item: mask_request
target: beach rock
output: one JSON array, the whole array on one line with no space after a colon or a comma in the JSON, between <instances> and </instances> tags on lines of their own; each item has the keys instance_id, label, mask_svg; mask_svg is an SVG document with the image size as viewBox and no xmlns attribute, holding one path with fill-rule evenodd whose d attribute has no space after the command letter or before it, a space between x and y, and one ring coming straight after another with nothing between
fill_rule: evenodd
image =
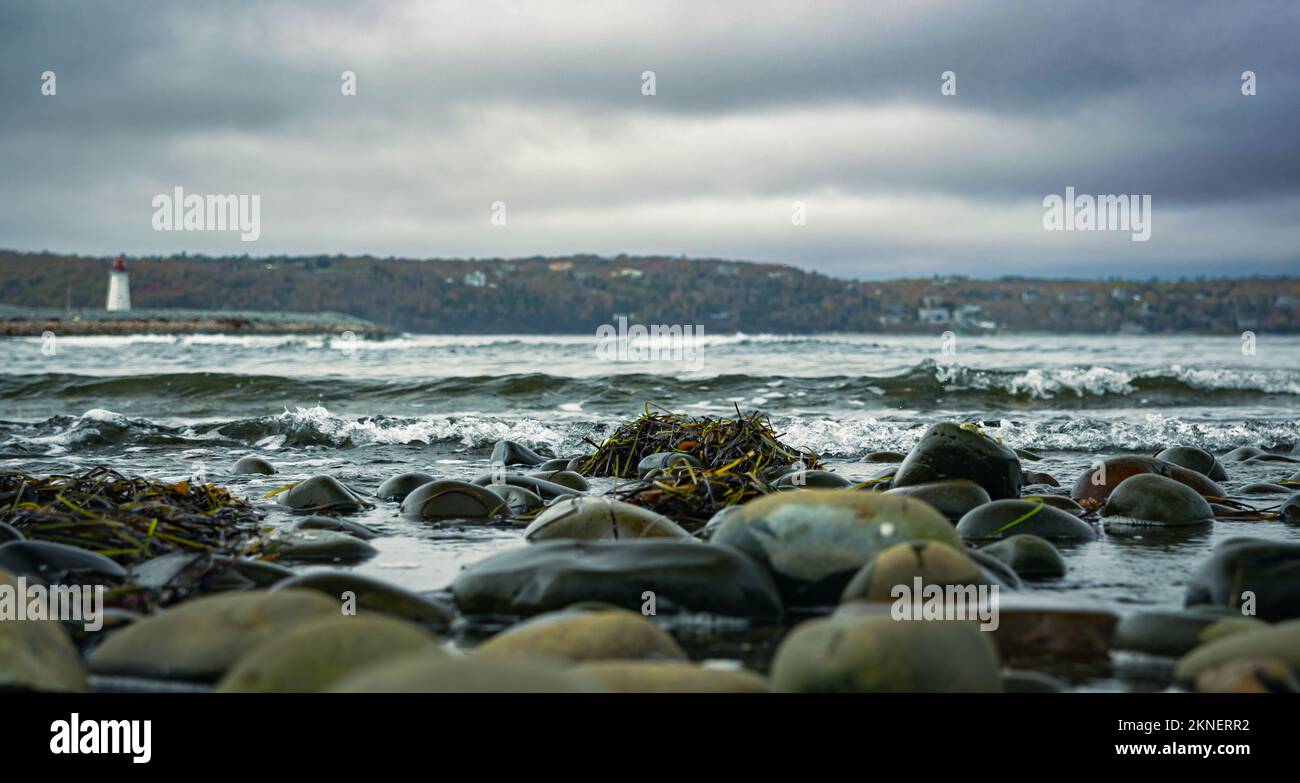
<instances>
[{"instance_id":1,"label":"beach rock","mask_svg":"<svg viewBox=\"0 0 1300 783\"><path fill-rule=\"evenodd\" d=\"M682 452L660 452L648 455L640 460L637 467L638 477L644 479L652 472L661 471L683 466L689 466L696 469L703 469L704 465L699 459L690 454Z\"/></svg>"},{"instance_id":2,"label":"beach rock","mask_svg":"<svg viewBox=\"0 0 1300 783\"><path fill-rule=\"evenodd\" d=\"M719 509L706 523L704 527L700 532L703 539L707 541L712 540L713 536L721 526L729 517L743 514L742 505L734 505Z\"/></svg>"},{"instance_id":3,"label":"beach rock","mask_svg":"<svg viewBox=\"0 0 1300 783\"><path fill-rule=\"evenodd\" d=\"M374 546L365 541L348 534L331 530L311 529L307 530L291 530L280 533L268 539L267 552L285 560L343 562L358 562L374 556L378 551Z\"/></svg>"},{"instance_id":4,"label":"beach rock","mask_svg":"<svg viewBox=\"0 0 1300 783\"><path fill-rule=\"evenodd\" d=\"M524 531L524 539L531 542L559 539L606 540L652 538L689 539L692 535L668 518L646 508L602 497L584 496L559 500L535 519Z\"/></svg>"},{"instance_id":5,"label":"beach rock","mask_svg":"<svg viewBox=\"0 0 1300 783\"><path fill-rule=\"evenodd\" d=\"M1167 477L1186 485L1203 496L1225 497L1224 490L1207 477L1197 472L1150 457L1136 456L1125 456L1105 460L1099 468L1086 470L1075 483L1070 496L1077 501L1088 499L1106 500L1114 489L1125 480L1135 475L1152 474Z\"/></svg>"},{"instance_id":6,"label":"beach rock","mask_svg":"<svg viewBox=\"0 0 1300 783\"><path fill-rule=\"evenodd\" d=\"M126 572L123 567L105 556L77 547L45 541L25 540L15 540L0 545L0 568L31 581L47 585L116 582L125 578Z\"/></svg>"},{"instance_id":7,"label":"beach rock","mask_svg":"<svg viewBox=\"0 0 1300 783\"><path fill-rule=\"evenodd\" d=\"M327 530L346 534L362 540L371 540L379 535L378 531L361 523L343 518L312 515L303 518L294 523L293 530Z\"/></svg>"},{"instance_id":8,"label":"beach rock","mask_svg":"<svg viewBox=\"0 0 1300 783\"><path fill-rule=\"evenodd\" d=\"M923 586L974 585L1006 585L996 574L982 567L962 551L948 544L934 541L915 541L897 544L877 554L859 570L845 588L841 596L841 602L857 600L887 602L897 599L895 591L900 585L911 592L918 577Z\"/></svg>"},{"instance_id":9,"label":"beach rock","mask_svg":"<svg viewBox=\"0 0 1300 783\"><path fill-rule=\"evenodd\" d=\"M1300 463L1300 459L1287 455L1268 453L1262 453L1243 460L1241 462L1254 464L1261 463L1278 463L1293 464Z\"/></svg>"},{"instance_id":10,"label":"beach rock","mask_svg":"<svg viewBox=\"0 0 1300 783\"><path fill-rule=\"evenodd\" d=\"M359 617L374 613L409 621L438 630L446 629L455 618L453 610L393 584L352 572L323 570L299 574L276 585L275 590L312 590L331 598L336 607L342 608L350 600L355 602L354 609Z\"/></svg>"},{"instance_id":11,"label":"beach rock","mask_svg":"<svg viewBox=\"0 0 1300 783\"><path fill-rule=\"evenodd\" d=\"M6 543L10 541L20 541L25 539L25 536L15 528L5 523L0 523L0 544Z\"/></svg>"},{"instance_id":12,"label":"beach rock","mask_svg":"<svg viewBox=\"0 0 1300 783\"><path fill-rule=\"evenodd\" d=\"M903 487L946 479L960 478L969 479L982 486L992 499L1016 498L1020 495L1021 477L1021 464L1015 452L993 438L973 428L946 422L931 426L899 467L892 482L892 487Z\"/></svg>"},{"instance_id":13,"label":"beach rock","mask_svg":"<svg viewBox=\"0 0 1300 783\"><path fill-rule=\"evenodd\" d=\"M1275 658L1252 658L1233 661L1201 671L1195 679L1195 690L1204 693L1300 693L1300 681L1286 663Z\"/></svg>"},{"instance_id":14,"label":"beach rock","mask_svg":"<svg viewBox=\"0 0 1300 783\"><path fill-rule=\"evenodd\" d=\"M1300 671L1300 620L1290 620L1261 630L1235 634L1200 645L1180 659L1174 671L1174 681L1185 683L1193 682L1204 672L1237 661L1257 659L1275 659L1281 662L1293 672Z\"/></svg>"},{"instance_id":15,"label":"beach rock","mask_svg":"<svg viewBox=\"0 0 1300 783\"><path fill-rule=\"evenodd\" d=\"M1038 454L1029 450L1017 448L1012 450L1021 460L1033 462L1041 461L1042 457ZM982 426L995 427L999 427L1001 422L984 422Z\"/></svg>"},{"instance_id":16,"label":"beach rock","mask_svg":"<svg viewBox=\"0 0 1300 783\"><path fill-rule=\"evenodd\" d=\"M1170 478L1154 474L1137 474L1126 479L1113 490L1101 511L1108 525L1121 524L1126 525L1183 526L1211 524L1215 516L1209 504L1203 497L1187 486Z\"/></svg>"},{"instance_id":17,"label":"beach rock","mask_svg":"<svg viewBox=\"0 0 1300 783\"><path fill-rule=\"evenodd\" d=\"M1216 481L1221 481L1227 478L1226 472L1221 463L1209 452L1199 448L1187 446L1174 446L1163 450L1155 455L1155 458L1186 469L1192 470Z\"/></svg>"},{"instance_id":18,"label":"beach rock","mask_svg":"<svg viewBox=\"0 0 1300 783\"><path fill-rule=\"evenodd\" d=\"M598 661L579 665L572 670L575 675L600 684L606 691L621 693L764 693L768 691L767 680L758 673L743 669L724 669L704 667L693 663L668 661Z\"/></svg>"},{"instance_id":19,"label":"beach rock","mask_svg":"<svg viewBox=\"0 0 1300 783\"><path fill-rule=\"evenodd\" d=\"M658 613L689 611L736 617L771 618L781 615L781 603L768 576L748 558L728 548L686 541L663 540L576 541L556 539L500 552L464 569L453 582L452 591L457 606L466 614L532 615L564 608L582 601L598 601L638 611L652 598Z\"/></svg>"},{"instance_id":20,"label":"beach rock","mask_svg":"<svg viewBox=\"0 0 1300 783\"><path fill-rule=\"evenodd\" d=\"M979 551L1004 563L1022 578L1045 578L1060 577L1066 575L1066 563L1060 553L1049 541L1036 535L1021 533L982 547Z\"/></svg>"},{"instance_id":21,"label":"beach rock","mask_svg":"<svg viewBox=\"0 0 1300 783\"><path fill-rule=\"evenodd\" d=\"M495 484L502 484L521 487L527 489L545 499L578 496L582 494L580 491L536 477L515 474L499 475L485 474L474 479L472 483L477 486L486 487Z\"/></svg>"},{"instance_id":22,"label":"beach rock","mask_svg":"<svg viewBox=\"0 0 1300 783\"><path fill-rule=\"evenodd\" d=\"M572 461L579 458L563 457L549 459L537 466L538 471L543 472L567 470L572 470L569 466Z\"/></svg>"},{"instance_id":23,"label":"beach rock","mask_svg":"<svg viewBox=\"0 0 1300 783\"><path fill-rule=\"evenodd\" d=\"M1300 494L1295 494L1290 497L1279 506L1278 513L1278 519L1283 522L1289 524L1300 524Z\"/></svg>"},{"instance_id":24,"label":"beach rock","mask_svg":"<svg viewBox=\"0 0 1300 783\"><path fill-rule=\"evenodd\" d=\"M853 486L854 482L843 476L832 472L820 470L800 470L796 469L783 474L772 482L772 487L779 490L785 490L811 488L843 488Z\"/></svg>"},{"instance_id":25,"label":"beach rock","mask_svg":"<svg viewBox=\"0 0 1300 783\"><path fill-rule=\"evenodd\" d=\"M1224 462L1240 462L1245 460L1266 453L1263 450L1252 446L1243 446L1232 450L1226 454L1220 459Z\"/></svg>"},{"instance_id":26,"label":"beach rock","mask_svg":"<svg viewBox=\"0 0 1300 783\"><path fill-rule=\"evenodd\" d=\"M824 692L856 693L879 692L1002 692L997 652L990 638L972 622L944 621L894 621L887 613L855 617L829 617L804 622L791 631L779 645L772 663L771 686L775 692Z\"/></svg>"},{"instance_id":27,"label":"beach rock","mask_svg":"<svg viewBox=\"0 0 1300 783\"><path fill-rule=\"evenodd\" d=\"M521 444L508 440L500 440L495 443L489 462L507 465L514 465L519 464L529 466L541 465L547 461L548 457L539 454Z\"/></svg>"},{"instance_id":28,"label":"beach rock","mask_svg":"<svg viewBox=\"0 0 1300 783\"><path fill-rule=\"evenodd\" d=\"M371 504L354 491L331 476L316 476L299 483L285 493L283 502L291 508L302 511L345 513L353 513L368 508Z\"/></svg>"},{"instance_id":29,"label":"beach rock","mask_svg":"<svg viewBox=\"0 0 1300 783\"><path fill-rule=\"evenodd\" d=\"M270 586L292 575L292 570L278 564L249 558L235 558L203 552L175 552L134 564L129 571L129 580L132 585L147 590L161 603L168 603L196 592L216 592L230 590L249 590Z\"/></svg>"},{"instance_id":30,"label":"beach rock","mask_svg":"<svg viewBox=\"0 0 1300 783\"><path fill-rule=\"evenodd\" d=\"M618 608L598 611L566 610L544 614L514 626L492 637L477 648L474 655L521 655L581 662L589 661L651 659L686 660L686 654L671 635L640 613Z\"/></svg>"},{"instance_id":31,"label":"beach rock","mask_svg":"<svg viewBox=\"0 0 1300 783\"><path fill-rule=\"evenodd\" d=\"M916 540L934 540L958 547L962 546L950 523L930 505L904 496L843 489L815 489L764 496L744 504L740 513L727 516L710 539L710 545L738 550L752 558L771 574L787 606L823 606L836 604L851 579L874 555L896 544Z\"/></svg>"},{"instance_id":32,"label":"beach rock","mask_svg":"<svg viewBox=\"0 0 1300 783\"><path fill-rule=\"evenodd\" d=\"M1071 601L1063 596L1024 592L999 593L996 616L997 626L991 634L1004 660L1027 658L1036 660L1045 657L1063 660L1088 660L1105 658L1111 648L1119 618L1114 612L1104 607Z\"/></svg>"},{"instance_id":33,"label":"beach rock","mask_svg":"<svg viewBox=\"0 0 1300 783\"><path fill-rule=\"evenodd\" d=\"M1222 618L1204 627L1199 634L1199 642L1203 644L1238 633L1244 633L1260 630L1269 627L1269 623L1254 617L1241 615L1223 607L1215 607L1202 606L1190 608L1194 610L1216 610L1225 613Z\"/></svg>"},{"instance_id":34,"label":"beach rock","mask_svg":"<svg viewBox=\"0 0 1300 783\"><path fill-rule=\"evenodd\" d=\"M997 500L976 508L964 515L957 525L956 531L962 538L970 540L986 540L1006 538L1021 534L1032 534L1049 541L1084 541L1096 539L1097 533L1088 523L1073 515L1044 503L1022 500Z\"/></svg>"},{"instance_id":35,"label":"beach rock","mask_svg":"<svg viewBox=\"0 0 1300 783\"><path fill-rule=\"evenodd\" d=\"M421 472L407 472L392 477L384 481L379 487L376 494L381 500L401 502L413 491L420 486L436 481L436 477L430 474Z\"/></svg>"},{"instance_id":36,"label":"beach rock","mask_svg":"<svg viewBox=\"0 0 1300 783\"><path fill-rule=\"evenodd\" d=\"M231 667L214 689L219 692L306 693L323 691L360 668L407 654L419 653L429 657L444 657L436 637L417 625L381 616L365 617L334 616L317 618L300 624L283 635L252 648Z\"/></svg>"},{"instance_id":37,"label":"beach rock","mask_svg":"<svg viewBox=\"0 0 1300 783\"><path fill-rule=\"evenodd\" d=\"M1255 495L1288 494L1294 490L1286 486L1270 482L1255 482L1243 486L1238 490L1236 494L1243 495Z\"/></svg>"},{"instance_id":38,"label":"beach rock","mask_svg":"<svg viewBox=\"0 0 1300 783\"><path fill-rule=\"evenodd\" d=\"M1060 693L1068 691L1068 686L1060 680L1045 673L1028 670L1005 670L1002 676L1003 688L1006 693Z\"/></svg>"},{"instance_id":39,"label":"beach rock","mask_svg":"<svg viewBox=\"0 0 1300 783\"><path fill-rule=\"evenodd\" d=\"M503 516L508 510L506 501L479 485L455 480L438 480L420 486L408 494L400 506L400 512L403 517L411 520L440 522L450 520L486 520Z\"/></svg>"},{"instance_id":40,"label":"beach rock","mask_svg":"<svg viewBox=\"0 0 1300 783\"><path fill-rule=\"evenodd\" d=\"M231 469L231 473L235 475L246 475L250 474L271 475L275 474L276 470L273 465L266 460L260 457L252 455L248 455L238 460Z\"/></svg>"},{"instance_id":41,"label":"beach rock","mask_svg":"<svg viewBox=\"0 0 1300 783\"><path fill-rule=\"evenodd\" d=\"M508 484L488 484L485 488L505 501L507 514L516 518L532 512L545 506L545 502L542 497L524 488Z\"/></svg>"},{"instance_id":42,"label":"beach rock","mask_svg":"<svg viewBox=\"0 0 1300 783\"><path fill-rule=\"evenodd\" d=\"M89 669L93 673L206 681L215 681L234 663L260 644L283 635L296 626L313 618L340 615L340 603L313 591L285 590L226 593L195 598L138 621L109 636L89 655Z\"/></svg>"},{"instance_id":43,"label":"beach rock","mask_svg":"<svg viewBox=\"0 0 1300 783\"><path fill-rule=\"evenodd\" d=\"M1235 610L1253 609L1253 615L1270 622L1300 617L1300 544L1249 538L1234 537L1220 543L1190 581L1185 596L1185 606L1204 604L1228 607Z\"/></svg>"},{"instance_id":44,"label":"beach rock","mask_svg":"<svg viewBox=\"0 0 1300 783\"><path fill-rule=\"evenodd\" d=\"M1049 474L1044 472L1030 471L1022 471L1022 484L1027 485L1045 486L1056 487L1060 486L1059 482L1056 478Z\"/></svg>"},{"instance_id":45,"label":"beach rock","mask_svg":"<svg viewBox=\"0 0 1300 783\"><path fill-rule=\"evenodd\" d=\"M592 455L584 455L571 458L567 463L565 469L578 473L585 476L586 465L590 460Z\"/></svg>"},{"instance_id":46,"label":"beach rock","mask_svg":"<svg viewBox=\"0 0 1300 783\"><path fill-rule=\"evenodd\" d=\"M1026 495L1021 497L1022 500L1033 501L1037 501L1041 500L1044 504L1061 510L1076 516L1082 516L1087 512L1084 508L1068 497L1062 495L1040 494Z\"/></svg>"},{"instance_id":47,"label":"beach rock","mask_svg":"<svg viewBox=\"0 0 1300 783\"><path fill-rule=\"evenodd\" d=\"M971 510L990 501L990 496L980 485L968 479L948 479L944 480L892 488L885 493L903 495L923 501L932 506L951 521L955 522Z\"/></svg>"},{"instance_id":48,"label":"beach rock","mask_svg":"<svg viewBox=\"0 0 1300 783\"><path fill-rule=\"evenodd\" d=\"M529 476L577 491L584 492L590 489L590 485L585 478L576 472L564 470L534 472Z\"/></svg>"},{"instance_id":49,"label":"beach rock","mask_svg":"<svg viewBox=\"0 0 1300 783\"><path fill-rule=\"evenodd\" d=\"M0 614L0 691L41 691L84 692L88 690L85 673L76 649L59 621L54 620L10 619ZM19 575L0 568L0 586L12 595L14 601L27 601L25 593L20 590Z\"/></svg>"},{"instance_id":50,"label":"beach rock","mask_svg":"<svg viewBox=\"0 0 1300 783\"><path fill-rule=\"evenodd\" d=\"M419 653L377 662L338 682L332 689L336 692L371 693L579 693L601 692L601 686L550 660L533 660L521 658L471 655L466 657L435 656Z\"/></svg>"},{"instance_id":51,"label":"beach rock","mask_svg":"<svg viewBox=\"0 0 1300 783\"><path fill-rule=\"evenodd\" d=\"M1209 627L1227 617L1240 615L1226 608L1201 607L1182 610L1148 610L1125 616L1118 622L1114 644L1116 649L1136 651L1159 656L1180 657L1202 643L1202 633Z\"/></svg>"},{"instance_id":52,"label":"beach rock","mask_svg":"<svg viewBox=\"0 0 1300 783\"><path fill-rule=\"evenodd\" d=\"M864 456L862 462L873 463L901 463L907 456L895 451L874 451Z\"/></svg>"}]
</instances>

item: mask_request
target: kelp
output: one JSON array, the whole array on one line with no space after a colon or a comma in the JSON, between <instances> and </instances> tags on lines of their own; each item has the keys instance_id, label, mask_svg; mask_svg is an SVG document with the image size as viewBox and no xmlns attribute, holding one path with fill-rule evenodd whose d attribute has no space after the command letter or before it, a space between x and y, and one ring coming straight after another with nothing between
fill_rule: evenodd
<instances>
[{"instance_id":1,"label":"kelp","mask_svg":"<svg viewBox=\"0 0 1300 783\"><path fill-rule=\"evenodd\" d=\"M107 466L99 466L81 475L52 475L42 479L19 472L0 471L0 520L21 531L27 538L76 546L130 564L173 552L201 552L225 554L254 554L260 544L259 523L266 513L213 484L201 484L184 481L169 484L138 477L130 478Z\"/></svg>"},{"instance_id":2,"label":"kelp","mask_svg":"<svg viewBox=\"0 0 1300 783\"><path fill-rule=\"evenodd\" d=\"M709 471L718 471L726 467L728 476L761 475L765 469L800 464L809 470L822 468L817 454L801 451L783 443L767 417L758 411L742 414L737 406L735 418L711 417L689 417L661 409L652 411L648 402L642 416L620 427L600 444L587 440L596 450L580 467L580 472L587 476L637 478L637 465L648 455L664 452L683 452L696 457Z\"/></svg>"},{"instance_id":3,"label":"kelp","mask_svg":"<svg viewBox=\"0 0 1300 783\"><path fill-rule=\"evenodd\" d=\"M742 504L754 498L774 491L770 483L753 468L746 470L744 466L755 462L758 455L748 452L725 465L712 469L701 469L683 464L656 473L646 480L614 489L613 493L619 500L647 508L670 518L690 532L698 532L720 509Z\"/></svg>"}]
</instances>

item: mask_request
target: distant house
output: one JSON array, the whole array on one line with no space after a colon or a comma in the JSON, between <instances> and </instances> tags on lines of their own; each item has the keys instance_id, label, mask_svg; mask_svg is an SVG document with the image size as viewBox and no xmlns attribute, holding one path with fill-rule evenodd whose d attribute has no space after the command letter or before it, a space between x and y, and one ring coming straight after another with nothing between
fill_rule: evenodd
<instances>
[{"instance_id":1,"label":"distant house","mask_svg":"<svg viewBox=\"0 0 1300 783\"><path fill-rule=\"evenodd\" d=\"M641 278L644 274L642 270L633 268L625 268L620 269L611 276L618 277Z\"/></svg>"},{"instance_id":2,"label":"distant house","mask_svg":"<svg viewBox=\"0 0 1300 783\"><path fill-rule=\"evenodd\" d=\"M573 266L572 262L568 261L553 261L548 264L548 270L552 272L562 272L571 270Z\"/></svg>"},{"instance_id":3,"label":"distant house","mask_svg":"<svg viewBox=\"0 0 1300 783\"><path fill-rule=\"evenodd\" d=\"M483 287L487 285L487 279L485 274L480 270L476 270L466 274L462 277L462 282L466 285L474 287Z\"/></svg>"},{"instance_id":4,"label":"distant house","mask_svg":"<svg viewBox=\"0 0 1300 783\"><path fill-rule=\"evenodd\" d=\"M952 322L952 311L945 307L922 307L917 310L918 321L928 324L947 324Z\"/></svg>"},{"instance_id":5,"label":"distant house","mask_svg":"<svg viewBox=\"0 0 1300 783\"><path fill-rule=\"evenodd\" d=\"M1027 302L1039 301L1040 297L1039 292L1033 289L1028 289L1021 293L1021 300Z\"/></svg>"}]
</instances>

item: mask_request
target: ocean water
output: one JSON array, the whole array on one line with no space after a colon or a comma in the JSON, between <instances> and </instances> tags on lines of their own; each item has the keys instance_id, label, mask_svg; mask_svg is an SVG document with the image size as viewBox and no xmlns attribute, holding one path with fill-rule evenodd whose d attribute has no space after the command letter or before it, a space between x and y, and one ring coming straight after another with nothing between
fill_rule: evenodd
<instances>
[{"instance_id":1,"label":"ocean water","mask_svg":"<svg viewBox=\"0 0 1300 783\"><path fill-rule=\"evenodd\" d=\"M937 337L731 335L701 337L684 356L665 350L661 361L616 361L599 351L594 336L459 337L412 335L377 341L325 337L145 336L0 340L0 468L39 473L78 471L106 462L128 473L180 480L199 471L254 500L291 481L326 472L368 490L395 473L416 470L462 479L484 474L493 442L506 437L570 457L652 404L679 412L719 415L757 409L765 412L790 444L815 450L848 477L864 478L881 468L861 458L875 450L907 451L929 425L942 420L979 421L1010 445L1035 451L1044 458L1031 466L1068 486L1099 456L1153 452L1172 444L1196 445L1219 454L1245 444L1293 454L1300 439L1300 337L1259 337L1251 354L1238 337L1027 335L958 338L947 346ZM1300 541L1300 530L1272 522L1219 522L1213 528L1170 537L1114 536L1065 549L1070 574L1036 588L1120 609L1180 606L1188 577L1217 541L1240 534ZM383 504L358 519L381 530L379 555L356 569L422 591L441 590L466 563L521 542L518 530L470 526L433 529L400 519L395 506ZM1300 464L1228 465L1230 492L1248 483L1288 477ZM233 477L228 467L245 454L261 454L280 468L276 477ZM1286 496L1250 496L1252 505L1273 506ZM273 510L269 524L287 523L289 515Z\"/></svg>"}]
</instances>

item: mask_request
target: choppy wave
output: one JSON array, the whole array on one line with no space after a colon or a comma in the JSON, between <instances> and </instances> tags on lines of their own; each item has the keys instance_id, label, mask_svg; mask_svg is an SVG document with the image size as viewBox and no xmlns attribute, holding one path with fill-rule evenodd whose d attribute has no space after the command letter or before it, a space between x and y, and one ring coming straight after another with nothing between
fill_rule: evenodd
<instances>
[{"instance_id":1,"label":"choppy wave","mask_svg":"<svg viewBox=\"0 0 1300 783\"><path fill-rule=\"evenodd\" d=\"M1289 370L1195 369L1179 366L1137 371L1095 366L1015 370L989 370L927 360L896 374L799 378L729 374L701 378L633 373L593 377L556 376L540 372L419 379L295 378L282 376L199 372L100 377L71 374L0 375L0 400L80 400L91 406L123 400L173 401L186 410L209 403L216 409L250 405L260 410L279 404L287 406L345 401L382 411L387 406L427 406L442 410L511 411L520 408L607 407L625 409L648 400L678 406L701 402L755 404L783 410L871 405L919 410L934 407L999 410L1021 408L1094 408L1115 405L1187 406L1234 406L1280 401L1300 403L1300 372Z\"/></svg>"},{"instance_id":2,"label":"choppy wave","mask_svg":"<svg viewBox=\"0 0 1300 783\"><path fill-rule=\"evenodd\" d=\"M176 424L131 417L105 409L93 409L80 416L57 416L38 422L0 422L0 451L12 456L121 451L145 447L294 449L311 448L347 449L394 445L486 448L502 437L567 455L589 451L586 439L599 440L618 423L613 418L566 421L483 415L366 416L356 417L337 415L322 406L310 406L257 417ZM1110 450L1153 451L1172 444L1195 445L1218 453L1243 445L1290 449L1300 442L1300 418L1251 418L1218 422L1152 413L1134 416L1085 416L1060 414L1046 417L983 420L982 425L1009 445L1037 450L1102 452ZM876 450L907 451L931 424L946 417L911 416L843 418L775 416L773 422L788 443L828 456L854 459Z\"/></svg>"}]
</instances>

